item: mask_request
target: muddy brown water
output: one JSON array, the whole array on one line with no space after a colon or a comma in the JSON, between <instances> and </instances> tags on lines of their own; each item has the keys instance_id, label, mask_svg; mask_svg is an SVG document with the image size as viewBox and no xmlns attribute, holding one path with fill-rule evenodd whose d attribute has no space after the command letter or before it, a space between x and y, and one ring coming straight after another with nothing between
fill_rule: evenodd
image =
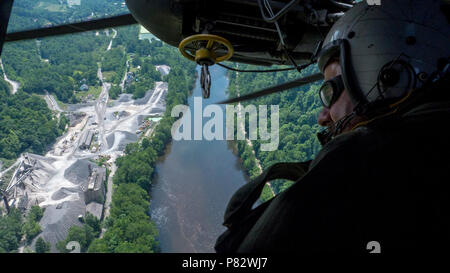
<instances>
[{"instance_id":1,"label":"muddy brown water","mask_svg":"<svg viewBox=\"0 0 450 273\"><path fill-rule=\"evenodd\" d=\"M217 238L226 229L222 225L224 212L227 204L233 193L248 180L242 168L241 162L233 150L233 144L225 140L182 140L173 142L168 148L165 155L155 167L156 174L152 188L150 208L151 217L156 223L159 230L159 239L161 251L165 253L201 253L214 252L214 244ZM210 98L202 101L203 107L227 98L226 90L229 82L226 76L226 70L217 66L210 68L212 82ZM193 104L194 97L201 97L201 90L198 83L188 101L192 119L194 115ZM204 125L210 118L203 118ZM223 116L225 120L225 111Z\"/></svg>"}]
</instances>

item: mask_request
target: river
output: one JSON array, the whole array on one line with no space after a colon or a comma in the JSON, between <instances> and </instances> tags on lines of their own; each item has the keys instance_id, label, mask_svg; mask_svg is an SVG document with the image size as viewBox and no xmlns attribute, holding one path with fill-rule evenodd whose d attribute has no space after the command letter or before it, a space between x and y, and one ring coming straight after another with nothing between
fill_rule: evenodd
<instances>
[{"instance_id":1,"label":"river","mask_svg":"<svg viewBox=\"0 0 450 273\"><path fill-rule=\"evenodd\" d=\"M214 252L214 245L217 238L225 229L222 225L224 211L229 200L235 191L246 182L247 178L244 174L238 157L233 153L232 145L225 140L216 140L210 141L204 140L196 141L183 140L172 142L163 158L156 166L156 174L151 193L151 199L150 210L152 219L156 222L158 228L161 251L165 253L201 253ZM229 82L226 76L226 70L218 66L214 66L210 68L212 80L211 97L203 101L203 108L210 104L227 98L226 90ZM197 83L192 95L188 100L189 107L193 117L193 97L201 97L201 89ZM204 118L203 124L210 119Z\"/></svg>"}]
</instances>

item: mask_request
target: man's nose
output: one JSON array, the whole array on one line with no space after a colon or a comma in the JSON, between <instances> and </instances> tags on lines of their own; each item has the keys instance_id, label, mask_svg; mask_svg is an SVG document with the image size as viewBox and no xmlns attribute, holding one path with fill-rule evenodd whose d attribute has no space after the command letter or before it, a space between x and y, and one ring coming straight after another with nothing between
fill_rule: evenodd
<instances>
[{"instance_id":1,"label":"man's nose","mask_svg":"<svg viewBox=\"0 0 450 273\"><path fill-rule=\"evenodd\" d=\"M323 107L319 114L318 119L318 124L321 126L326 126L332 122L331 115L330 117L330 112L328 108Z\"/></svg>"}]
</instances>

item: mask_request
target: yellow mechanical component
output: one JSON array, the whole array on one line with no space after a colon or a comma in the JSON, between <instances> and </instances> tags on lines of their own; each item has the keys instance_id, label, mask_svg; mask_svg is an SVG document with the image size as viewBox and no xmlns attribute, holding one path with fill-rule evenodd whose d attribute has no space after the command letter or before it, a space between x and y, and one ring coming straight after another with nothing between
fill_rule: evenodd
<instances>
[{"instance_id":1,"label":"yellow mechanical component","mask_svg":"<svg viewBox=\"0 0 450 273\"><path fill-rule=\"evenodd\" d=\"M212 65L216 63L216 61L217 57L215 52L206 48L202 48L198 50L197 49L195 56L195 61L200 64L201 63L207 63L208 65Z\"/></svg>"},{"instance_id":2,"label":"yellow mechanical component","mask_svg":"<svg viewBox=\"0 0 450 273\"><path fill-rule=\"evenodd\" d=\"M183 56L192 61L200 62L198 61L211 61L212 64L225 61L231 58L234 52L233 46L231 44L228 40L220 36L208 34L200 34L196 35L192 35L181 41L178 48ZM196 52L195 57L187 51L186 47L196 42L200 42L202 41L207 42L206 47L196 48ZM213 47L215 43L226 46L228 50L226 54L222 56L217 56L214 48Z\"/></svg>"}]
</instances>

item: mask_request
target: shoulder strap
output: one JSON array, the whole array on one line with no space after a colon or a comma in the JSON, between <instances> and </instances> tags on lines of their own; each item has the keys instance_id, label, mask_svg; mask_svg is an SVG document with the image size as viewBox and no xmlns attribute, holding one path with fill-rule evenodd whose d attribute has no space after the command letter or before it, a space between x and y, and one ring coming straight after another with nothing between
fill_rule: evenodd
<instances>
[{"instance_id":1,"label":"shoulder strap","mask_svg":"<svg viewBox=\"0 0 450 273\"><path fill-rule=\"evenodd\" d=\"M248 214L253 206L260 196L266 182L277 179L285 179L295 181L301 178L308 170L309 165L311 161L299 163L278 163L274 164L268 168L260 175L250 182L240 188L232 197L229 202L225 212L223 225L227 227L231 227L233 223L238 222L237 220Z\"/></svg>"},{"instance_id":2,"label":"shoulder strap","mask_svg":"<svg viewBox=\"0 0 450 273\"><path fill-rule=\"evenodd\" d=\"M218 253L227 253L234 252L238 247L247 234L274 198L253 209L251 209L260 196L266 182L276 179L285 179L295 181L304 176L308 170L311 161L299 163L277 163L269 167L259 176L252 181L243 186L233 195L228 204L224 217L224 221L223 225L229 229L218 238L215 248Z\"/></svg>"}]
</instances>

